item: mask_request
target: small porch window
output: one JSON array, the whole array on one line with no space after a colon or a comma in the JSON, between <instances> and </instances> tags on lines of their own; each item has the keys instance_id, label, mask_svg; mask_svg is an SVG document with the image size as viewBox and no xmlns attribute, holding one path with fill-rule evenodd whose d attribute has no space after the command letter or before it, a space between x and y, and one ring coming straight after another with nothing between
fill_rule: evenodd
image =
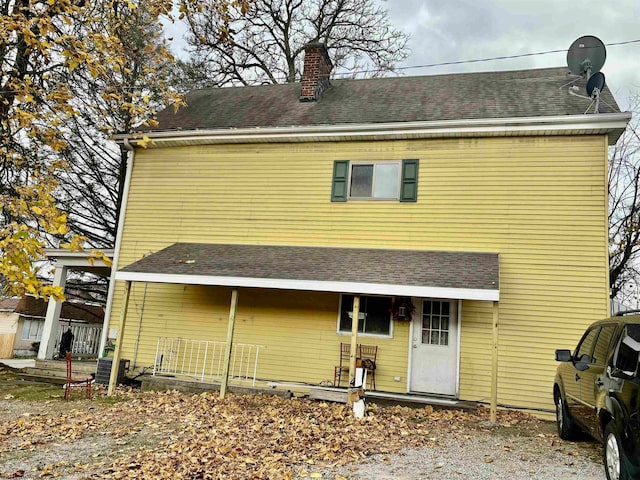
<instances>
[{"instance_id":1,"label":"small porch window","mask_svg":"<svg viewBox=\"0 0 640 480\"><path fill-rule=\"evenodd\" d=\"M390 308L392 299L389 297L365 296L360 297L358 329L359 334L366 334L387 336L391 336L391 328L392 322ZM350 333L352 326L353 302L355 296L346 294L341 296L341 304L339 320L339 333Z\"/></svg>"}]
</instances>

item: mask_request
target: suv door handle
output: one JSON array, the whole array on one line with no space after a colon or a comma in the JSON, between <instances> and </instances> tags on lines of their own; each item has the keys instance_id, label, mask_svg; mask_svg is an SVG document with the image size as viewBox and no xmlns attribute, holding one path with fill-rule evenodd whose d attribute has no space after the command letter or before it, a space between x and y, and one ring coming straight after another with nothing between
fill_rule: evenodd
<instances>
[{"instance_id":1,"label":"suv door handle","mask_svg":"<svg viewBox=\"0 0 640 480\"><path fill-rule=\"evenodd\" d=\"M575 376L575 380L578 381L579 381L581 377L580 377L578 373L576 373Z\"/></svg>"}]
</instances>

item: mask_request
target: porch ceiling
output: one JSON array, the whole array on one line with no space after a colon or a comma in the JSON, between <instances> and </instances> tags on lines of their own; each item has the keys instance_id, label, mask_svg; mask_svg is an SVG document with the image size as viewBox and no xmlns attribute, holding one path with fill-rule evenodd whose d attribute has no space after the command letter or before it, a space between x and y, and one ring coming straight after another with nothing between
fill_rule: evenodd
<instances>
[{"instance_id":1,"label":"porch ceiling","mask_svg":"<svg viewBox=\"0 0 640 480\"><path fill-rule=\"evenodd\" d=\"M116 273L116 280L149 282L267 288L348 293L486 300L499 300L499 257L497 253L460 252L440 251L262 245L187 243L176 243L123 268Z\"/></svg>"}]
</instances>

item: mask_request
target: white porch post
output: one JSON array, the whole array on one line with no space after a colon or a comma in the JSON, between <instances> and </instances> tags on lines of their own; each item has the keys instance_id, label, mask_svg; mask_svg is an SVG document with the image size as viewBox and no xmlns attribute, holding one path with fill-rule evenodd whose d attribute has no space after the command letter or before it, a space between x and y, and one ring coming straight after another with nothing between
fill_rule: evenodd
<instances>
[{"instance_id":1,"label":"white porch post","mask_svg":"<svg viewBox=\"0 0 640 480\"><path fill-rule=\"evenodd\" d=\"M231 354L233 346L233 337L238 297L238 289L233 289L232 291L229 318L226 344L226 348L220 391L220 398L223 399L226 393L227 388Z\"/></svg>"},{"instance_id":2,"label":"white porch post","mask_svg":"<svg viewBox=\"0 0 640 480\"><path fill-rule=\"evenodd\" d=\"M496 422L497 418L498 375L498 352L499 330L499 312L498 308L499 304L496 300L493 303L493 312L492 331L493 335L492 350L491 388L490 415L490 422Z\"/></svg>"},{"instance_id":3,"label":"white porch post","mask_svg":"<svg viewBox=\"0 0 640 480\"><path fill-rule=\"evenodd\" d=\"M355 384L357 352L359 313L360 296L355 294L353 302L352 324L350 351L349 366L349 381L347 402L350 407L352 404L359 399L358 389L352 388Z\"/></svg>"},{"instance_id":4,"label":"white porch post","mask_svg":"<svg viewBox=\"0 0 640 480\"><path fill-rule=\"evenodd\" d=\"M51 297L48 302L44 326L37 357L40 360L50 359L53 358L55 341L59 330L59 319L62 306L62 302L56 301ZM53 287L62 287L63 292L66 284L67 268L59 266L55 268L53 283Z\"/></svg>"},{"instance_id":5,"label":"white porch post","mask_svg":"<svg viewBox=\"0 0 640 480\"><path fill-rule=\"evenodd\" d=\"M112 396L115 390L119 368L120 359L126 321L126 317L130 295L131 281L125 281L124 292L119 321L119 328L116 341L116 345L114 351L108 389L108 396Z\"/></svg>"}]
</instances>

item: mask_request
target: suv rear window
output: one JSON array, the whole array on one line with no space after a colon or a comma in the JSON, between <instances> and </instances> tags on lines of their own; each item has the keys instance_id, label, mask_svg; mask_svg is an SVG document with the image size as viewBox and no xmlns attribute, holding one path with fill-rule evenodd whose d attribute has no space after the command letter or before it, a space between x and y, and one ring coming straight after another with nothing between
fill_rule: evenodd
<instances>
[{"instance_id":1,"label":"suv rear window","mask_svg":"<svg viewBox=\"0 0 640 480\"><path fill-rule=\"evenodd\" d=\"M640 354L640 325L627 325L623 333L621 341L615 353L614 362L614 366L619 369L630 375L637 373Z\"/></svg>"}]
</instances>

